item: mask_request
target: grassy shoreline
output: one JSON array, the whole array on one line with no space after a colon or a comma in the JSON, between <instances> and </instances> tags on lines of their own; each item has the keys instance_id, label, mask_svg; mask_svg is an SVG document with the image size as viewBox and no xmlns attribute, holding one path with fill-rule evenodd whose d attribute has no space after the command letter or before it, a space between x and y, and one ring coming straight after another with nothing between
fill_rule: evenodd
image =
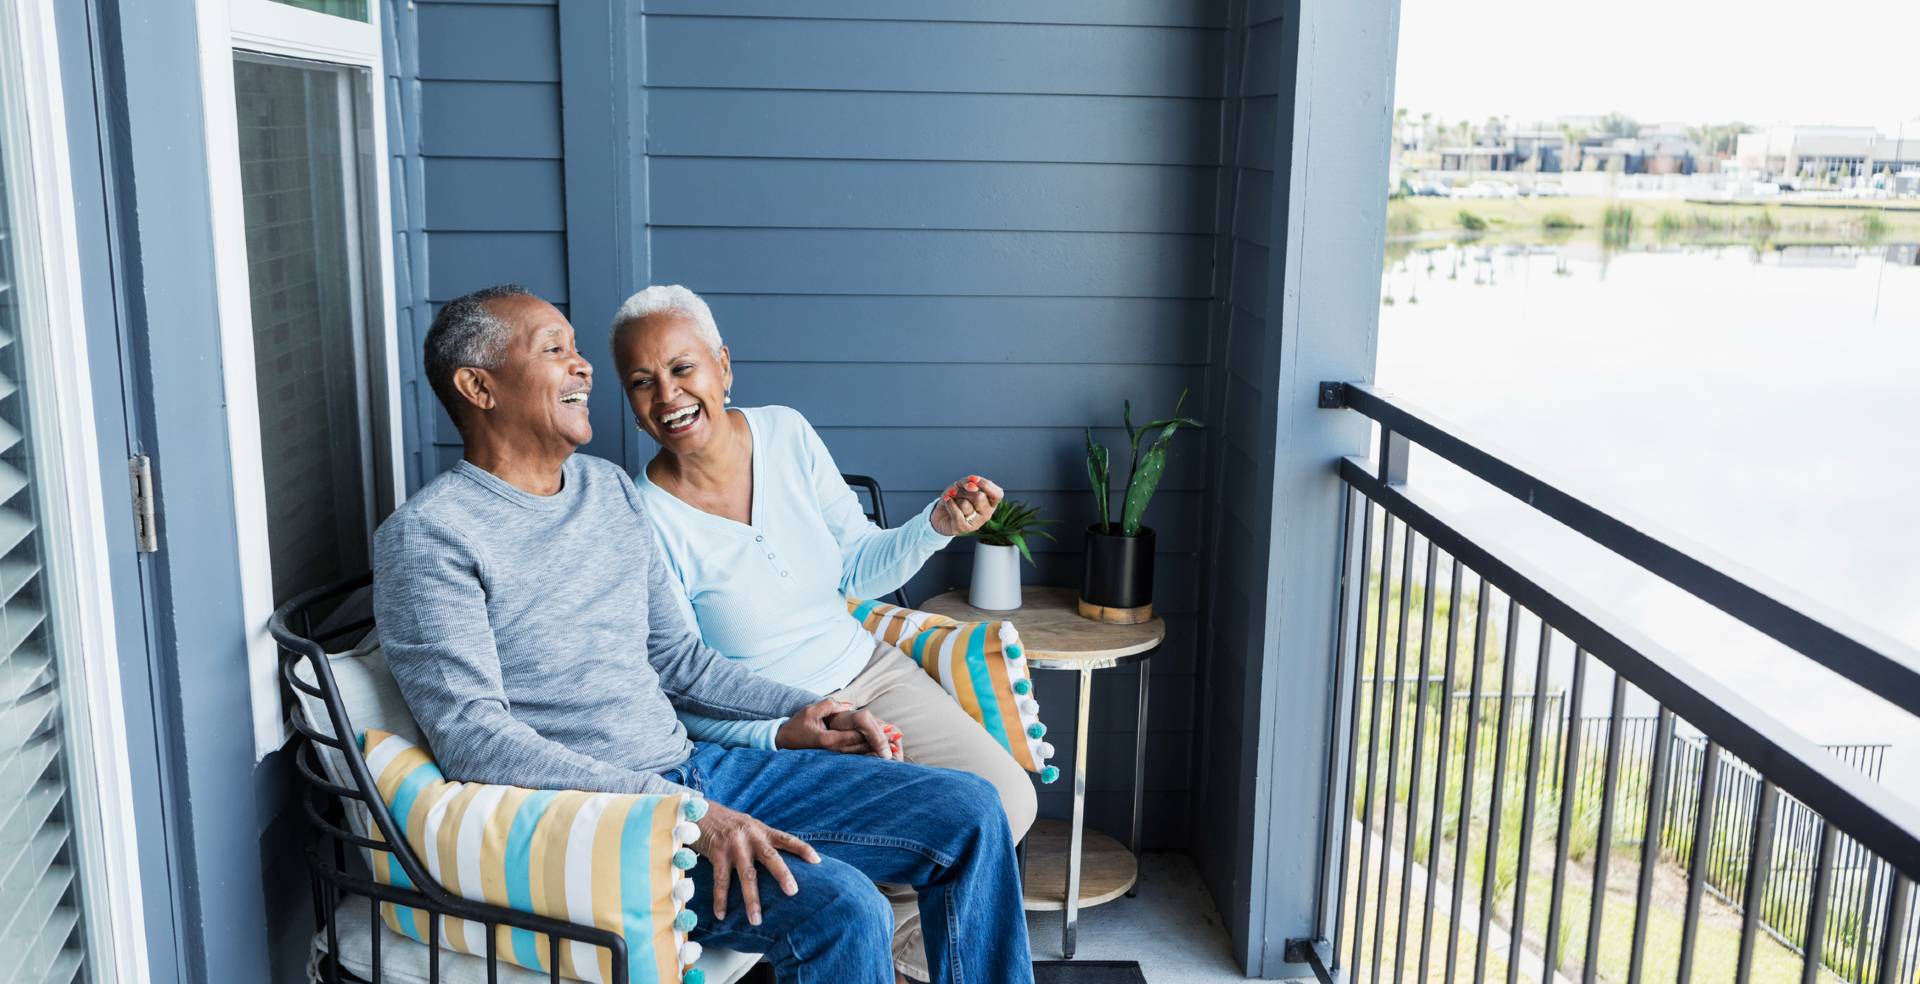
<instances>
[{"instance_id":1,"label":"grassy shoreline","mask_svg":"<svg viewBox=\"0 0 1920 984\"><path fill-rule=\"evenodd\" d=\"M1388 202L1388 239L1401 242L1447 236L1469 236L1496 240L1560 240L1588 234L1618 240L1641 239L1716 238L1731 241L1806 242L1920 241L1920 203L1900 202L1865 203L1829 201L1765 203L1729 203L1695 200L1639 200L1593 197L1491 199L1462 199L1410 197Z\"/></svg>"}]
</instances>

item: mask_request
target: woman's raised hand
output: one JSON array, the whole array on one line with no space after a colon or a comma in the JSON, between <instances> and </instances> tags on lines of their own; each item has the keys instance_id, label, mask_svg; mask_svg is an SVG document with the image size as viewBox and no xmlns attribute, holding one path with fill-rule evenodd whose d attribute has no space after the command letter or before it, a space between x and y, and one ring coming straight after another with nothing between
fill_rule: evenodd
<instances>
[{"instance_id":1,"label":"woman's raised hand","mask_svg":"<svg viewBox=\"0 0 1920 984\"><path fill-rule=\"evenodd\" d=\"M973 532L979 529L989 520L997 506L1004 497L1004 491L995 483L979 475L970 475L946 488L931 517L932 526L943 536L955 536Z\"/></svg>"}]
</instances>

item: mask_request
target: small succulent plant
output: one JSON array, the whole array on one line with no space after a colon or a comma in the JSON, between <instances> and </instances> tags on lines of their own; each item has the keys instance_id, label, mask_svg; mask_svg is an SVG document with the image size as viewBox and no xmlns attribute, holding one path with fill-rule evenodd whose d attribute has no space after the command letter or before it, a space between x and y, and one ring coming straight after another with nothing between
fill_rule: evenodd
<instances>
[{"instance_id":1,"label":"small succulent plant","mask_svg":"<svg viewBox=\"0 0 1920 984\"><path fill-rule=\"evenodd\" d=\"M1040 527L1055 524L1059 520L1040 517L1038 507L1029 506L1023 502L1008 499L1001 502L987 521L977 530L966 534L990 545L1015 547L1028 562L1037 566L1027 543L1028 537L1041 537L1054 542L1054 537Z\"/></svg>"},{"instance_id":2,"label":"small succulent plant","mask_svg":"<svg viewBox=\"0 0 1920 984\"><path fill-rule=\"evenodd\" d=\"M1176 431L1182 427L1203 428L1199 420L1178 416L1188 393L1183 389L1171 417L1148 422L1143 428L1135 428L1131 421L1130 401L1123 401L1123 419L1130 445L1131 461L1118 532L1122 536L1131 537L1139 535L1145 510L1160 482L1164 471L1169 443ZM1095 442L1090 427L1085 432L1088 476L1098 504L1101 533L1114 533L1110 509L1109 451L1106 447ZM1157 430L1158 435L1143 453L1140 446L1143 439Z\"/></svg>"}]
</instances>

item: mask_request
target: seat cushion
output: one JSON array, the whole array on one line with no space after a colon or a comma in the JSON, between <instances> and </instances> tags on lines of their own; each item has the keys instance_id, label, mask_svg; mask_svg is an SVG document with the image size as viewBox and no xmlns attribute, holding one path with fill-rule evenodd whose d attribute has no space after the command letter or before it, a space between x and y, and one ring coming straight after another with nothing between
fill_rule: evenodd
<instances>
[{"instance_id":1,"label":"seat cushion","mask_svg":"<svg viewBox=\"0 0 1920 984\"><path fill-rule=\"evenodd\" d=\"M429 948L373 920L368 899L350 895L335 909L333 923L338 944L340 970L364 981L372 981L372 953L374 933L380 934L382 984L431 984ZM704 971L706 984L736 984L758 960L757 956L709 947L695 966ZM484 984L488 981L484 958L441 948L439 984ZM551 977L501 961L497 966L497 984L549 984ZM309 964L309 980L318 984L327 980L322 968L329 951L327 933L321 932L314 937Z\"/></svg>"},{"instance_id":2,"label":"seat cushion","mask_svg":"<svg viewBox=\"0 0 1920 984\"><path fill-rule=\"evenodd\" d=\"M1043 740L1047 730L1039 718L1039 707L1016 626L1006 619L964 624L948 617L877 602L848 599L849 612L877 641L895 646L914 660L1027 771L1037 773L1043 783L1052 783L1059 777L1059 768L1046 764L1055 748Z\"/></svg>"},{"instance_id":3,"label":"seat cushion","mask_svg":"<svg viewBox=\"0 0 1920 984\"><path fill-rule=\"evenodd\" d=\"M694 821L704 815L707 804L684 793L660 795L538 791L510 786L446 781L424 749L396 735L370 729L362 746L379 792L415 856L446 891L466 899L618 932L627 941L631 982L678 982L703 949L685 938L697 919L687 907L695 886L685 873L696 861L689 844L700 836ZM613 984L611 951L568 940L558 949L561 976L603 984ZM527 930L498 926L495 941L501 959L535 970L547 970L553 954L545 937ZM488 943L486 926L448 917L439 921L442 944L468 954L485 954ZM383 919L390 927L420 942L427 941L433 925L425 912L404 906L382 905ZM373 875L381 884L412 887L407 874L388 852L374 852Z\"/></svg>"},{"instance_id":4,"label":"seat cushion","mask_svg":"<svg viewBox=\"0 0 1920 984\"><path fill-rule=\"evenodd\" d=\"M426 748L424 738L385 662L375 629L349 650L328 655L328 666L347 719L351 742L370 730L384 731ZM298 698L297 712L315 732L332 737L335 732L324 701L297 688L290 688ZM330 781L349 788L356 784L344 758L337 750L316 744L322 771ZM740 974L759 959L757 955L708 948L694 966L703 968L741 966ZM367 809L357 802L345 803L348 826L358 835L371 837L377 834ZM317 674L307 660L295 661L295 675L304 683L318 688ZM740 975L720 976L708 968L707 982L732 981ZM425 980L426 947L415 945L420 952L421 980ZM472 979L484 981L484 961L473 960L481 976ZM370 867L374 863L369 852L360 852ZM529 979L548 980L545 974L530 974ZM351 965L350 952L342 954L343 964ZM316 948L324 937L323 932L316 937ZM503 964L502 972L518 968ZM370 951L371 943L365 943L362 952ZM363 930L358 938L371 939ZM402 938L387 931L393 939Z\"/></svg>"}]
</instances>

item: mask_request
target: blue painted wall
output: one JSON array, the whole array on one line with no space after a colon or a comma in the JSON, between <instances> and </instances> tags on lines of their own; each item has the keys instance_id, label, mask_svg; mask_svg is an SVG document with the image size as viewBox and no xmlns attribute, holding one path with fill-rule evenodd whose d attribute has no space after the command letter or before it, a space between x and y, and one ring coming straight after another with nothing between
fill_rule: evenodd
<instances>
[{"instance_id":1,"label":"blue painted wall","mask_svg":"<svg viewBox=\"0 0 1920 984\"><path fill-rule=\"evenodd\" d=\"M649 247L654 281L686 284L709 298L736 360L736 401L793 405L811 418L843 469L876 476L898 516L920 508L960 475L980 471L1062 521L1058 544L1042 546L1031 583L1078 584L1082 532L1095 513L1085 480L1082 426L1094 424L1118 451L1121 400L1130 398L1146 418L1167 414L1184 388L1198 410L1206 400L1208 298L1213 294L1213 208L1219 169L1223 33L1216 4L1060 2L990 5L958 0L915 7L910 21L875 3L812 3L797 17L787 7L748 2L648 2L643 28ZM1205 435L1183 434L1149 521L1160 529L1156 605L1169 621L1170 640L1155 659L1146 838L1159 847L1186 844ZM1089 803L1092 825L1126 835L1135 679L1120 671L1096 677ZM971 544L938 555L909 588L915 599L967 582ZM1043 675L1039 695L1064 754L1071 746L1071 680ZM1070 803L1067 783L1043 789L1042 811L1064 816Z\"/></svg>"},{"instance_id":2,"label":"blue painted wall","mask_svg":"<svg viewBox=\"0 0 1920 984\"><path fill-rule=\"evenodd\" d=\"M587 0L571 5L422 2L401 39L400 85L418 99L403 116L418 138L420 214L408 216L423 250L424 303L413 304L417 334L433 304L485 283L516 278L571 311L587 352L605 369L604 328L619 300L647 282L681 282L708 296L737 362L737 401L794 405L815 422L844 469L878 477L897 516L918 508L958 475L981 471L1062 520L1059 545L1042 550L1031 583L1077 584L1082 530L1095 514L1085 482L1081 427L1120 449L1120 401L1131 398L1144 417L1164 415L1187 388L1190 412L1207 406L1217 198L1223 149L1224 4L1060 0L1039 4L949 2L916 9L911 20L878 3L659 2ZM1160 529L1157 606L1169 621L1169 641L1155 660L1147 839L1158 847L1187 844L1208 435L1182 434L1149 521ZM1090 808L1093 825L1125 835L1135 680L1117 672L1096 683ZM648 455L613 387L597 388L593 451L638 467ZM455 461L459 442L423 384L414 384L422 478ZM967 581L970 545L939 555L909 589L918 599ZM1064 751L1073 693L1069 680L1045 679L1040 689ZM1047 789L1042 808L1065 814L1066 784ZM612 60L613 86L593 78L593 62ZM613 186L596 166L610 156L619 163ZM613 269L595 268L609 251L623 254Z\"/></svg>"},{"instance_id":3,"label":"blue painted wall","mask_svg":"<svg viewBox=\"0 0 1920 984\"><path fill-rule=\"evenodd\" d=\"M1221 197L1219 293L1213 311L1215 358L1210 375L1214 416L1223 422L1209 448L1208 475L1210 480L1207 579L1208 657L1201 670L1201 708L1208 726L1201 737L1194 856L1235 937L1244 936L1250 893L1248 861L1255 787L1257 688L1262 660L1268 548L1272 519L1265 495L1270 489L1275 416L1267 411L1277 399L1272 361L1280 330L1273 320L1271 260L1282 20L1278 4L1253 5L1236 2L1227 120L1232 132Z\"/></svg>"}]
</instances>

